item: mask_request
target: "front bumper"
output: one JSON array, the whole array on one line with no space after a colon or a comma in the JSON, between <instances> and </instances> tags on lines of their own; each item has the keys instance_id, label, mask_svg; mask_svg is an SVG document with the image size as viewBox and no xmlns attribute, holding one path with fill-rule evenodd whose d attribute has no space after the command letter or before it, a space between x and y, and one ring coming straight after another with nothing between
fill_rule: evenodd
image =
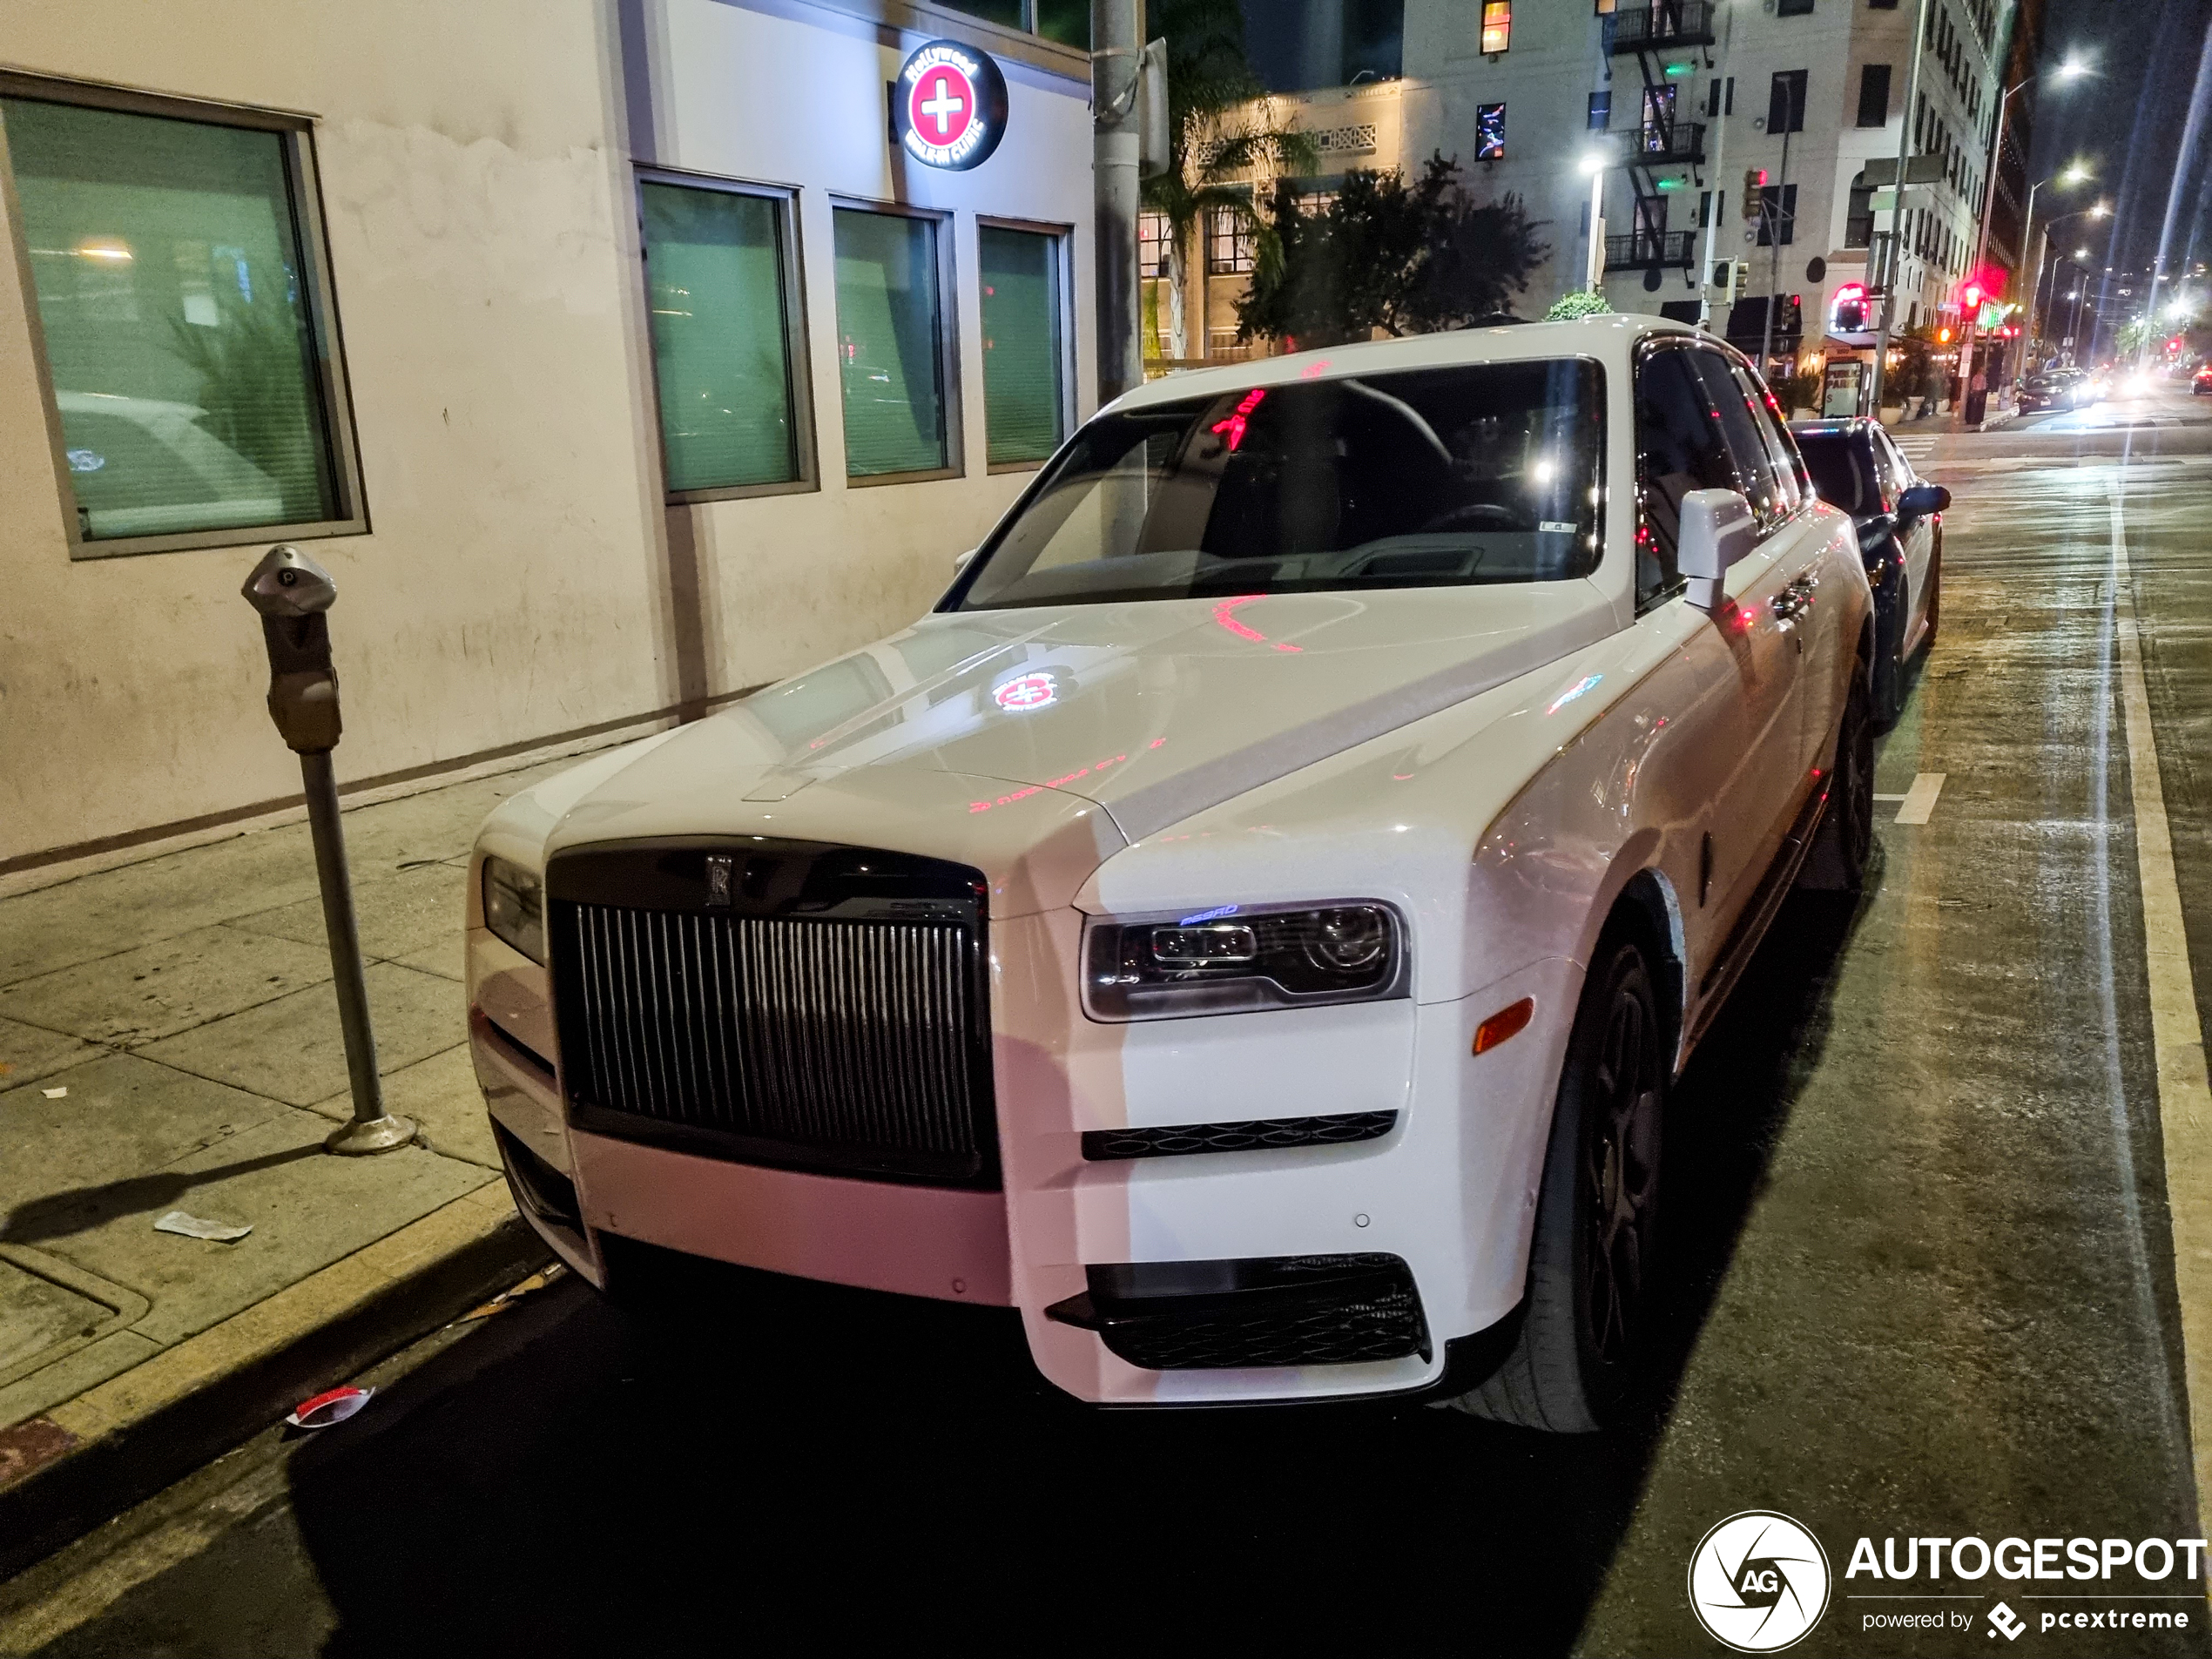
<instances>
[{"instance_id":1,"label":"front bumper","mask_svg":"<svg viewBox=\"0 0 2212 1659\"><path fill-rule=\"evenodd\" d=\"M472 1049L490 1113L502 1131L573 1184L575 1225L517 1191L525 1215L569 1264L604 1289L607 1236L798 1277L944 1299L1020 1307L1034 1360L1055 1385L1086 1401L1133 1405L1321 1399L1416 1391L1443 1381L1453 1344L1501 1327L1520 1303L1550 1107L1581 974L1570 961L1546 961L1458 1001L1379 1003L1108 1027L1082 1018L1066 973L1080 917L1062 912L1009 922L993 937L994 1060L1004 1190L981 1191L769 1169L576 1130L565 1121L557 1080L481 1005L471 1019ZM1396 1357L1313 1364L1153 1368L1124 1359L1103 1333L1064 1317L1099 1270L1130 1273L1153 1265L1316 1259L1396 1260L1410 1281L1425 1343ZM1386 1111L1396 1122L1379 1139L1104 1160L1084 1158L1085 1132ZM1477 1058L1470 1051L1475 1026L1525 995L1535 998L1538 1015L1519 1036ZM492 988L523 961L480 930L471 934L472 984Z\"/></svg>"}]
</instances>

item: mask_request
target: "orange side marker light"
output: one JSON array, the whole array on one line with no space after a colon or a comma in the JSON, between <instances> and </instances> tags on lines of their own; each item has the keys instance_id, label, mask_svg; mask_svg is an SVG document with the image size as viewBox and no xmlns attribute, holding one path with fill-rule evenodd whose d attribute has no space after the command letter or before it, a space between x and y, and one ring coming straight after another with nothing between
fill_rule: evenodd
<instances>
[{"instance_id":1,"label":"orange side marker light","mask_svg":"<svg viewBox=\"0 0 2212 1659\"><path fill-rule=\"evenodd\" d=\"M1478 1028L1473 1043L1473 1053L1478 1055L1501 1044L1524 1029L1533 1018L1535 1004L1534 997L1526 997L1487 1018Z\"/></svg>"}]
</instances>

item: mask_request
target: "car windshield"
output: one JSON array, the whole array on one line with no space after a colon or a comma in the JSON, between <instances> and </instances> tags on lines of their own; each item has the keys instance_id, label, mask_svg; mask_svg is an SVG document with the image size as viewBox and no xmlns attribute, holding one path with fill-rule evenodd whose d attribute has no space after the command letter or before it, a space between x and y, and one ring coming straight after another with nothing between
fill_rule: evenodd
<instances>
[{"instance_id":1,"label":"car windshield","mask_svg":"<svg viewBox=\"0 0 2212 1659\"><path fill-rule=\"evenodd\" d=\"M1794 435L1820 499L1855 516L1866 516L1884 511L1879 488L1866 441L1846 431L1794 429Z\"/></svg>"},{"instance_id":2,"label":"car windshield","mask_svg":"<svg viewBox=\"0 0 2212 1659\"><path fill-rule=\"evenodd\" d=\"M976 561L956 604L968 610L1069 603L1564 580L1588 575L1599 560L1598 508L1603 425L1600 368L1585 360L1547 360L1452 367L1251 388L1107 415L1082 428Z\"/></svg>"}]
</instances>

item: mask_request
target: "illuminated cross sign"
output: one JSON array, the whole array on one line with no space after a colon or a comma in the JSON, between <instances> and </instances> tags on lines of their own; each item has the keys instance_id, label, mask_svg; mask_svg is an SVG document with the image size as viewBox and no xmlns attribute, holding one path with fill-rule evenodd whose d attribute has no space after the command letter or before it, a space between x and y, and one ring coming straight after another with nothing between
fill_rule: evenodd
<instances>
[{"instance_id":1,"label":"illuminated cross sign","mask_svg":"<svg viewBox=\"0 0 2212 1659\"><path fill-rule=\"evenodd\" d=\"M992 154L1005 132L1008 99L1003 75L990 57L952 41L935 39L907 57L891 91L892 122L895 138L908 155L923 165L946 170L966 170L978 165Z\"/></svg>"}]
</instances>

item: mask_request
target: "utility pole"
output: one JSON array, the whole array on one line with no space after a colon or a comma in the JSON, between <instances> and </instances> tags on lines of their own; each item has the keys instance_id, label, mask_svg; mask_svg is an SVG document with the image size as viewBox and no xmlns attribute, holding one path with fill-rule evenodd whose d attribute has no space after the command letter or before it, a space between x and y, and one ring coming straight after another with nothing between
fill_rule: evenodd
<instances>
[{"instance_id":1,"label":"utility pole","mask_svg":"<svg viewBox=\"0 0 2212 1659\"><path fill-rule=\"evenodd\" d=\"M1769 374L1779 278L1779 263L1784 221L1795 218L1785 211L1790 136L1801 121L1797 80L1791 79L1784 82L1787 89L1780 172L1775 189L1774 209L1768 226L1771 251L1769 294L1765 312L1759 371L1763 380Z\"/></svg>"},{"instance_id":2,"label":"utility pole","mask_svg":"<svg viewBox=\"0 0 2212 1659\"><path fill-rule=\"evenodd\" d=\"M1895 315L1895 295L1902 271L1901 225L1912 118L1926 29L1928 0L1919 0L1916 9L1905 99L1899 113L1900 130L1892 191L1892 207L1886 273L1883 281L1883 300L1871 386L1868 413L1878 421L1886 364Z\"/></svg>"},{"instance_id":3,"label":"utility pole","mask_svg":"<svg viewBox=\"0 0 2212 1659\"><path fill-rule=\"evenodd\" d=\"M1725 136L1730 111L1728 97L1730 58L1729 48L1732 32L1732 8L1726 0L1715 0L1723 18L1717 77L1720 91L1712 119L1716 131L1712 170L1714 186L1711 211L1707 219L1703 257L1702 264L1698 327L1706 332L1711 331L1711 293L1718 232L1724 209Z\"/></svg>"},{"instance_id":4,"label":"utility pole","mask_svg":"<svg viewBox=\"0 0 2212 1659\"><path fill-rule=\"evenodd\" d=\"M1143 383L1140 285L1137 266L1136 226L1140 187L1140 121L1137 109L1141 65L1138 0L1091 0L1094 153L1097 401L1102 406Z\"/></svg>"}]
</instances>

